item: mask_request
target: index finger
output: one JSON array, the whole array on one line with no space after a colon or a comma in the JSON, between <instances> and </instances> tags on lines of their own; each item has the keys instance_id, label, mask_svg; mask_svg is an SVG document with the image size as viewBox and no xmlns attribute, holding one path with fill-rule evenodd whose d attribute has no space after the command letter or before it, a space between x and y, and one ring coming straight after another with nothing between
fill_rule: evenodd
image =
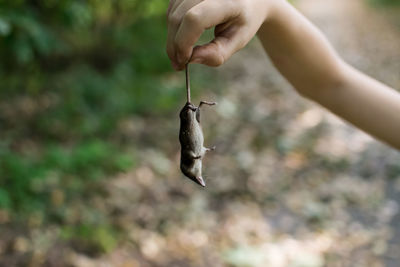
<instances>
[{"instance_id":1,"label":"index finger","mask_svg":"<svg viewBox=\"0 0 400 267\"><path fill-rule=\"evenodd\" d=\"M225 22L240 15L240 9L239 5L233 3L229 4L223 1L206 0L193 7L185 14L181 24L180 25L175 38L175 48L179 66L179 69L183 69L184 65L189 61L195 44L205 30L212 27Z\"/></svg>"}]
</instances>

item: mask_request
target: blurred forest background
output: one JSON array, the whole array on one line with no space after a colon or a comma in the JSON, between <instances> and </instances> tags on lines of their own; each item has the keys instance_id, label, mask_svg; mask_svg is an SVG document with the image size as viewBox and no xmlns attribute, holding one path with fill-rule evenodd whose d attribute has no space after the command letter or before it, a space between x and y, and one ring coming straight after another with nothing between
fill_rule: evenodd
<instances>
[{"instance_id":1,"label":"blurred forest background","mask_svg":"<svg viewBox=\"0 0 400 267\"><path fill-rule=\"evenodd\" d=\"M217 150L205 160L206 188L201 189L179 173L178 113L185 101L183 74L174 72L165 53L167 0L87 0L0 0L0 266L122 266L126 267L151 266L300 266L307 267L330 266L398 266L400 251L400 154L342 122L314 104L300 98L273 68L255 40L220 69L192 66L193 100L216 100L220 105L205 109L203 118L207 144L216 144ZM338 1L299 0L293 2L321 28L346 60L364 71L396 88L400 88L400 0Z\"/></svg>"}]
</instances>

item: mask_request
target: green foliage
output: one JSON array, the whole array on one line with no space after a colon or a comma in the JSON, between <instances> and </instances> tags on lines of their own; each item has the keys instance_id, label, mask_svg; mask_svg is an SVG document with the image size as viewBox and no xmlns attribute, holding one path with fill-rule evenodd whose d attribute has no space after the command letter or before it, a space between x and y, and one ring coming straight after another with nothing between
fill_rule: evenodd
<instances>
[{"instance_id":1,"label":"green foliage","mask_svg":"<svg viewBox=\"0 0 400 267\"><path fill-rule=\"evenodd\" d=\"M99 253L111 251L118 243L118 234L113 225L105 219L108 211L93 206L92 200L107 194L102 186L103 179L134 168L136 161L137 140L127 136L120 127L127 121L134 124L133 118L140 116L170 116L184 101L184 83L177 83L177 75L172 69L165 51L167 28L165 16L168 1L160 0L89 0L85 1L69 0L41 0L0 1L0 196L0 216L4 211L10 215L12 225L25 224L58 224L65 240L83 245L82 249ZM208 81L203 72L197 74L198 79ZM94 214L95 220L84 218L88 214Z\"/></svg>"},{"instance_id":2,"label":"green foliage","mask_svg":"<svg viewBox=\"0 0 400 267\"><path fill-rule=\"evenodd\" d=\"M118 240L118 235L117 231L108 225L96 225L82 224L75 226L67 226L62 229L61 236L62 238L78 243L81 250L85 250L90 252L92 254L108 252L115 248Z\"/></svg>"},{"instance_id":3,"label":"green foliage","mask_svg":"<svg viewBox=\"0 0 400 267\"><path fill-rule=\"evenodd\" d=\"M73 193L74 195L85 192L86 188L90 186L90 181L95 181L111 173L124 171L133 166L133 156L119 151L116 147L99 140L91 140L68 149L55 145L51 145L44 149L43 155L39 158L27 157L11 151L2 151L2 160L0 163L0 208L7 208L12 210L21 212L32 211L38 209L46 210L51 209L51 192L56 189L61 190L67 194ZM75 180L80 182L78 186L76 182L70 183L71 176Z\"/></svg>"},{"instance_id":4,"label":"green foliage","mask_svg":"<svg viewBox=\"0 0 400 267\"><path fill-rule=\"evenodd\" d=\"M21 0L17 1L0 1L0 100L0 124L3 129L0 134L0 207L19 214L28 214L34 210L51 211L51 192L56 189L68 196L78 196L102 177L132 168L134 162L131 153L124 148L116 132L119 121L129 118L134 114L162 114L176 109L177 102L182 99L184 92L181 87L165 82L171 74L171 67L165 52L166 29L165 16L168 1L156 0L147 1L131 0L98 0L82 1L68 0L58 1L52 0L42 1ZM34 143L37 150L31 152L23 145L26 141Z\"/></svg>"},{"instance_id":5,"label":"green foliage","mask_svg":"<svg viewBox=\"0 0 400 267\"><path fill-rule=\"evenodd\" d=\"M400 5L400 0L369 0L371 3L379 5Z\"/></svg>"}]
</instances>

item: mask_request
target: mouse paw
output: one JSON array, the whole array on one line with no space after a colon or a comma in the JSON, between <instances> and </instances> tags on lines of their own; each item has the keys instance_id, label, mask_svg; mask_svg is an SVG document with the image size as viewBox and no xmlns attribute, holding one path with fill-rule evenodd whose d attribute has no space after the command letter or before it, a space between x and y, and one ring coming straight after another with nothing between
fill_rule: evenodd
<instances>
[{"instance_id":1,"label":"mouse paw","mask_svg":"<svg viewBox=\"0 0 400 267\"><path fill-rule=\"evenodd\" d=\"M206 152L215 150L216 148L216 146L214 146L210 148L205 148Z\"/></svg>"}]
</instances>

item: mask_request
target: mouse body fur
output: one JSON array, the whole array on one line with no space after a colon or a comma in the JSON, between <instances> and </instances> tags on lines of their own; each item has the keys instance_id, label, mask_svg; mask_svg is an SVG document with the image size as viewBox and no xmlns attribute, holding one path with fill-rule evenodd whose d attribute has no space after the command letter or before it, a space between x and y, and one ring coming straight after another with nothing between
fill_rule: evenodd
<instances>
[{"instance_id":1,"label":"mouse body fur","mask_svg":"<svg viewBox=\"0 0 400 267\"><path fill-rule=\"evenodd\" d=\"M198 107L189 102L187 102L180 112L180 126L179 139L181 146L181 158L180 167L183 174L198 184L204 187L205 183L202 174L202 159L207 152L216 148L208 148L204 147L204 138L202 128L200 122L200 107L205 104L208 105L214 105L217 103L213 102L201 101Z\"/></svg>"}]
</instances>

